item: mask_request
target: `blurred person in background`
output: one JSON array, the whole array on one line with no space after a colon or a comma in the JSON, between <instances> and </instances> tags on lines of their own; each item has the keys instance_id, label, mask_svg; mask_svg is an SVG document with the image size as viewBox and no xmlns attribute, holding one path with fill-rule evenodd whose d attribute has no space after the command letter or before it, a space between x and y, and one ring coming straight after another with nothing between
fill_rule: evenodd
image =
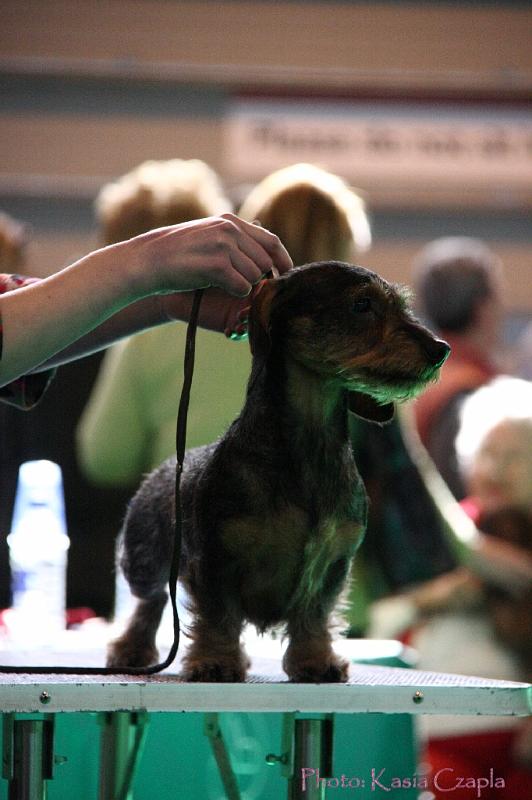
<instances>
[{"instance_id":1,"label":"blurred person in background","mask_svg":"<svg viewBox=\"0 0 532 800\"><path fill-rule=\"evenodd\" d=\"M501 562L494 560L490 571L483 572L464 566L419 587L374 609L374 634L379 634L378 623L386 617L407 620L406 607L410 602L411 612L409 627L401 632L419 653L419 669L517 681L530 681L532 677L532 490L532 383L512 377L498 377L472 393L464 401L459 414L456 447L459 468L468 494L461 505L483 532L513 550L516 558L529 568L528 578L501 580ZM506 782L504 793L497 789L483 791L483 796L491 800L503 796L509 800L520 800L527 795L532 779L532 721L517 718L455 716L426 718L423 726L428 739L426 757L434 776L438 770L452 768L456 776L486 776L491 769ZM466 788L452 792L459 800L466 800L470 796ZM447 794L433 790L438 800Z\"/></svg>"},{"instance_id":2,"label":"blurred person in background","mask_svg":"<svg viewBox=\"0 0 532 800\"><path fill-rule=\"evenodd\" d=\"M77 435L79 460L85 475L97 485L136 487L144 474L158 465L175 451L176 419L181 387L186 328L178 323L156 328L122 342L106 353L96 383L80 421ZM164 161L147 161L117 180L103 187L96 201L96 210L104 243L109 244L165 225L185 222L230 211L230 204L214 171L201 160L172 159ZM238 347L212 331L198 330L196 340L196 364L187 425L187 445L191 447L210 442L222 433L242 407L250 363L248 348Z\"/></svg>"},{"instance_id":3,"label":"blurred person in background","mask_svg":"<svg viewBox=\"0 0 532 800\"><path fill-rule=\"evenodd\" d=\"M512 377L500 376L478 390L465 401L460 412L460 426L456 442L456 448L459 466L466 481L468 496L462 503L470 515L481 527L485 516L506 507L510 507L529 515L532 522L532 382Z\"/></svg>"},{"instance_id":4,"label":"blurred person in background","mask_svg":"<svg viewBox=\"0 0 532 800\"><path fill-rule=\"evenodd\" d=\"M527 380L532 380L532 320L525 327L519 336L513 350L514 360L514 374Z\"/></svg>"},{"instance_id":5,"label":"blurred person in background","mask_svg":"<svg viewBox=\"0 0 532 800\"><path fill-rule=\"evenodd\" d=\"M371 229L364 202L355 191L351 190L343 179L312 164L298 163L273 172L254 187L243 201L238 214L243 219L249 221L256 220L265 227L277 231L296 265L301 265L315 261L326 260L353 261L358 253L367 250L371 243Z\"/></svg>"},{"instance_id":6,"label":"blurred person in background","mask_svg":"<svg viewBox=\"0 0 532 800\"><path fill-rule=\"evenodd\" d=\"M477 391L466 400L460 414L460 426L456 444L458 460L469 494L462 502L462 506L480 529L509 543L522 550L522 558L532 563L532 382L505 376L497 378ZM532 680L532 584L514 595L489 585L485 589L490 619L498 637L519 659L527 680Z\"/></svg>"},{"instance_id":7,"label":"blurred person in background","mask_svg":"<svg viewBox=\"0 0 532 800\"><path fill-rule=\"evenodd\" d=\"M501 371L498 362L503 311L501 292L501 264L493 252L481 241L466 237L446 237L434 241L426 246L415 259L413 270L413 281L418 308L428 324L451 345L451 354L437 384L429 388L415 403L415 416L420 437L445 481L457 499L462 499L465 491L457 464L454 443L457 434L459 408L465 397Z\"/></svg>"}]
</instances>

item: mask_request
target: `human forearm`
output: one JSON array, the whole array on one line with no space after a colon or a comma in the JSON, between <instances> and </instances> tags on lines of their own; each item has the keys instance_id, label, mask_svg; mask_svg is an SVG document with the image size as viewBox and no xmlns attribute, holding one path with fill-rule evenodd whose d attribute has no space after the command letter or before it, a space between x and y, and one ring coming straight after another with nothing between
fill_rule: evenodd
<instances>
[{"instance_id":1,"label":"human forearm","mask_svg":"<svg viewBox=\"0 0 532 800\"><path fill-rule=\"evenodd\" d=\"M193 292L177 292L170 295L157 295L144 298L124 308L103 322L94 329L31 370L37 372L56 366L101 350L127 336L169 322L178 321L189 322L193 301ZM223 291L216 289L208 289L204 295L200 309L199 326L205 329L218 332L233 332L242 325L240 314L245 315L250 302L249 298L242 299L232 298Z\"/></svg>"},{"instance_id":2,"label":"human forearm","mask_svg":"<svg viewBox=\"0 0 532 800\"><path fill-rule=\"evenodd\" d=\"M0 384L5 384L24 374L71 345L75 341L87 334L133 300L135 288L126 272L128 268L123 248L119 264L112 247L95 252L42 281L3 295L0 299L0 305L3 328L3 350L0 365ZM125 291L125 284L130 285L130 291Z\"/></svg>"},{"instance_id":3,"label":"human forearm","mask_svg":"<svg viewBox=\"0 0 532 800\"><path fill-rule=\"evenodd\" d=\"M107 319L92 330L36 367L31 371L38 372L86 356L103 349L134 333L142 331L169 321L161 306L161 296L151 296L138 301L122 309Z\"/></svg>"}]
</instances>

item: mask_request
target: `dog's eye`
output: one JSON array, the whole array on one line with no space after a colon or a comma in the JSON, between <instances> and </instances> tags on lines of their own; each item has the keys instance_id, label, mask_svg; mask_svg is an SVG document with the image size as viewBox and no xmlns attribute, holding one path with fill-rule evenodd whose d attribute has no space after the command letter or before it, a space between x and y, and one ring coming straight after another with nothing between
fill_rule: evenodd
<instances>
[{"instance_id":1,"label":"dog's eye","mask_svg":"<svg viewBox=\"0 0 532 800\"><path fill-rule=\"evenodd\" d=\"M368 298L361 298L354 301L352 306L352 310L357 313L362 313L370 311L371 307L371 300Z\"/></svg>"}]
</instances>

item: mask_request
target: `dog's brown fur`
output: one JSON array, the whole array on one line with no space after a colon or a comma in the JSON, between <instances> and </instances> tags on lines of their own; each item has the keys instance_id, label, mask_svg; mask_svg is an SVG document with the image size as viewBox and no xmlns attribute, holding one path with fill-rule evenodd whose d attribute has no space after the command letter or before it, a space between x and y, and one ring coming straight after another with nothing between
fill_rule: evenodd
<instances>
[{"instance_id":1,"label":"dog's brown fur","mask_svg":"<svg viewBox=\"0 0 532 800\"><path fill-rule=\"evenodd\" d=\"M403 293L366 269L337 262L322 262L305 266L264 284L253 304L249 327L253 363L244 410L219 442L187 453L182 482L183 524L182 580L192 600L191 645L184 659L184 677L196 681L242 681L248 664L239 639L246 620L261 630L284 622L289 642L282 666L293 681L341 681L347 678L347 664L335 654L331 646L330 617L349 573L350 562L365 532L366 496L354 462L347 426L347 410L381 423L393 416L393 401L415 396L437 374L450 349L409 315ZM123 528L121 564L139 603L125 634L110 646L109 664L145 666L156 659L155 634L165 602L174 518L174 460L170 460L146 479L132 502Z\"/></svg>"}]
</instances>

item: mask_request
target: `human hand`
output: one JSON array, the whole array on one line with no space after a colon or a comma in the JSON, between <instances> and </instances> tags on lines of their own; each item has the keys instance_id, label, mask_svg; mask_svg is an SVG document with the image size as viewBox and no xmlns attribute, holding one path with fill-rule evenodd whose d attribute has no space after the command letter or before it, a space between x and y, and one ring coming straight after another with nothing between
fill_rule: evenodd
<instances>
[{"instance_id":1,"label":"human hand","mask_svg":"<svg viewBox=\"0 0 532 800\"><path fill-rule=\"evenodd\" d=\"M490 534L479 531L478 542L469 555L469 562L471 567L482 579L491 584L505 589L514 596L518 596L529 589L532 584L532 557L530 551Z\"/></svg>"},{"instance_id":2,"label":"human hand","mask_svg":"<svg viewBox=\"0 0 532 800\"><path fill-rule=\"evenodd\" d=\"M276 235L258 226L240 219L232 214L226 214L221 217L211 217L151 231L121 244L129 250L138 297L151 294L187 291L199 288L216 287L236 297L246 297L251 291L252 286L274 268L283 273L292 267L292 260Z\"/></svg>"},{"instance_id":3,"label":"human hand","mask_svg":"<svg viewBox=\"0 0 532 800\"><path fill-rule=\"evenodd\" d=\"M444 611L466 608L478 604L481 593L481 581L465 567L458 567L453 570L428 581L411 591L410 596L417 608L419 614L428 615Z\"/></svg>"},{"instance_id":4,"label":"human hand","mask_svg":"<svg viewBox=\"0 0 532 800\"><path fill-rule=\"evenodd\" d=\"M207 289L203 295L198 322L200 327L222 333L228 338L237 341L247 338L247 329L250 310L253 299L263 283L259 282L253 286L251 292L245 297L235 297L220 289L214 288ZM164 321L188 321L192 307L193 297L191 292L181 292L159 296L159 300Z\"/></svg>"},{"instance_id":5,"label":"human hand","mask_svg":"<svg viewBox=\"0 0 532 800\"><path fill-rule=\"evenodd\" d=\"M263 279L260 283L254 285L250 293L246 298L227 304L226 310L225 323L223 327L223 331L226 337L234 341L240 341L248 338L249 317L254 299L265 282Z\"/></svg>"}]
</instances>

